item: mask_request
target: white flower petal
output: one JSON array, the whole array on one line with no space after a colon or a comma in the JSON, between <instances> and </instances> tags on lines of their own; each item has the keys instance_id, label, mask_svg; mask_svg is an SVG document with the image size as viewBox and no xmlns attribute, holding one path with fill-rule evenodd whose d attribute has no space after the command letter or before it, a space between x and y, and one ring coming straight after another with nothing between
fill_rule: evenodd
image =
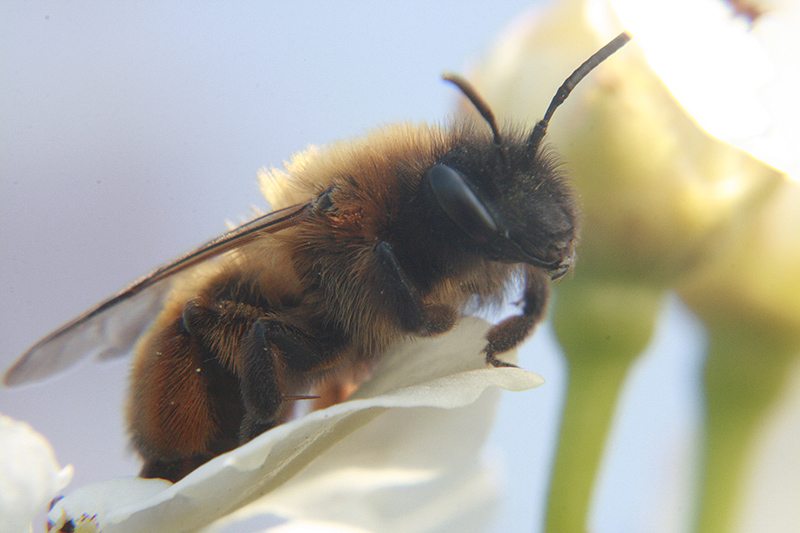
<instances>
[{"instance_id":1,"label":"white flower petal","mask_svg":"<svg viewBox=\"0 0 800 533\"><path fill-rule=\"evenodd\" d=\"M326 520L374 531L457 531L484 530L491 515L496 487L492 473L478 459L496 408L497 390L482 396L467 407L455 410L427 407L392 409L335 445L325 456L325 460L312 463L306 470L260 501L245 508L237 518L249 517L255 514L275 514L283 517Z\"/></svg>"},{"instance_id":2,"label":"white flower petal","mask_svg":"<svg viewBox=\"0 0 800 533\"><path fill-rule=\"evenodd\" d=\"M200 467L178 483L162 490L154 485L143 491L150 494L142 500L102 509L94 507L104 531L196 530L266 495L258 512L267 510L293 516L312 511L330 518L324 507L334 514L340 511L337 505L322 507L331 486L343 486L350 495L378 491L393 486L424 485L423 491L447 493L455 482L470 496L487 489L487 474L474 465L493 413L493 398L482 393L487 389L527 390L544 382L536 375L517 368L487 369L482 353L488 324L477 319L464 319L449 335L404 343L386 355L372 378L350 400L272 429L251 442ZM70 516L80 516L87 508L83 494L93 498L107 487L87 487L61 500L50 514L57 518L63 510ZM406 499L419 509L419 519L435 524L434 514L446 511L422 504L433 499L412 494ZM383 507L368 505L385 513L395 511L391 501ZM301 503L313 492L317 506ZM474 412L455 409L474 404ZM454 464L466 469L453 472ZM300 501L293 503L292 490ZM481 488L473 494L468 487ZM269 503L274 491L276 503Z\"/></svg>"},{"instance_id":3,"label":"white flower petal","mask_svg":"<svg viewBox=\"0 0 800 533\"><path fill-rule=\"evenodd\" d=\"M371 533L367 531L357 530L353 528L340 526L335 524L331 524L312 521L299 521L280 525L269 529L269 533Z\"/></svg>"},{"instance_id":4,"label":"white flower petal","mask_svg":"<svg viewBox=\"0 0 800 533\"><path fill-rule=\"evenodd\" d=\"M0 415L0 531L16 532L28 530L33 519L72 478L72 468L68 466L62 469L58 466L53 449L47 440L26 423L13 420L9 417Z\"/></svg>"},{"instance_id":5,"label":"white flower petal","mask_svg":"<svg viewBox=\"0 0 800 533\"><path fill-rule=\"evenodd\" d=\"M650 66L680 103L702 128L715 137L739 148L796 179L800 176L800 156L796 147L800 144L800 108L796 96L800 90L800 34L796 31L800 20L800 3L787 1L778 6L766 6L769 11L751 23L743 17L737 17L725 3L713 0L674 0L670 2L631 0L608 0L624 27L633 33Z\"/></svg>"}]
</instances>

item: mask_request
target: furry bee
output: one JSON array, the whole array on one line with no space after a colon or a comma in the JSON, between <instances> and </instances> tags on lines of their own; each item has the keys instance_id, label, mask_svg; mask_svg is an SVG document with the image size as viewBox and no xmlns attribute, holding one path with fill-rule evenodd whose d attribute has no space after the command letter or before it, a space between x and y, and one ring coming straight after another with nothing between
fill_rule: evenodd
<instances>
[{"instance_id":1,"label":"furry bee","mask_svg":"<svg viewBox=\"0 0 800 533\"><path fill-rule=\"evenodd\" d=\"M317 383L364 376L388 345L404 337L436 335L450 330L462 312L501 301L512 279L523 280L522 313L505 319L489 331L485 351L487 365L507 366L498 356L522 342L544 316L551 280L564 276L573 265L578 234L578 214L571 188L557 170L556 159L542 144L550 119L578 82L631 38L624 32L587 60L561 86L544 116L532 130L499 129L488 105L462 77L445 74L445 79L455 84L488 124L458 118L450 126L398 125L378 129L364 138L297 154L283 171L273 171L261 181L267 197L277 210L245 224L156 271L39 341L8 370L3 381L13 384L46 376L87 355L104 356L135 350L127 418L134 445L145 462L140 475L177 481L204 462L245 442L285 420L295 400L307 397Z\"/></svg>"}]
</instances>

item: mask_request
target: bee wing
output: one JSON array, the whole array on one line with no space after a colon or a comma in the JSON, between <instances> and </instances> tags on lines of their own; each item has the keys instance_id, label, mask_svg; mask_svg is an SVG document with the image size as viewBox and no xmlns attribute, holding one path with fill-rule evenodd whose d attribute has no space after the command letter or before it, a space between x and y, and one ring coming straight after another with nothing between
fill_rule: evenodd
<instances>
[{"instance_id":1,"label":"bee wing","mask_svg":"<svg viewBox=\"0 0 800 533\"><path fill-rule=\"evenodd\" d=\"M6 372L3 378L4 385L15 385L44 378L64 369L85 357L106 358L125 354L153 319L164 303L171 285L170 277L202 262L250 242L265 233L273 233L295 224L310 213L311 203L288 207L259 217L213 240L158 269L49 334L26 351Z\"/></svg>"}]
</instances>

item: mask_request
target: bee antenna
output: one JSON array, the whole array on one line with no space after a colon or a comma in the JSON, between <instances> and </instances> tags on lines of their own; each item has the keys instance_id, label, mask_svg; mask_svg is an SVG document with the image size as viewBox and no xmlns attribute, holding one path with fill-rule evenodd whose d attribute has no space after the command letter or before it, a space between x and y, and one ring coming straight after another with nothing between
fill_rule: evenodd
<instances>
[{"instance_id":1,"label":"bee antenna","mask_svg":"<svg viewBox=\"0 0 800 533\"><path fill-rule=\"evenodd\" d=\"M493 136L493 142L497 147L501 147L502 143L502 139L493 113L488 104L477 92L473 86L464 78L457 74L446 72L442 76L443 79L457 86L464 95L473 105L490 126Z\"/></svg>"},{"instance_id":2,"label":"bee antenna","mask_svg":"<svg viewBox=\"0 0 800 533\"><path fill-rule=\"evenodd\" d=\"M577 68L563 83L552 100L543 118L537 123L528 139L528 143L534 151L538 148L541 141L546 133L549 123L555 111L566 99L578 83L585 77L595 68L623 46L632 38L627 32L622 32L593 55Z\"/></svg>"}]
</instances>

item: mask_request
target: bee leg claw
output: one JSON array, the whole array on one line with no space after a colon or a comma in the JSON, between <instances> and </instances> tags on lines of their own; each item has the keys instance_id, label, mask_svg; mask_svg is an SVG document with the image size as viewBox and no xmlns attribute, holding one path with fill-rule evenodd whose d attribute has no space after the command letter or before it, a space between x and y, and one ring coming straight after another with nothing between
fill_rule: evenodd
<instances>
[{"instance_id":1,"label":"bee leg claw","mask_svg":"<svg viewBox=\"0 0 800 533\"><path fill-rule=\"evenodd\" d=\"M496 368L519 368L518 365L500 360L493 355L487 353L486 358L486 363Z\"/></svg>"}]
</instances>

